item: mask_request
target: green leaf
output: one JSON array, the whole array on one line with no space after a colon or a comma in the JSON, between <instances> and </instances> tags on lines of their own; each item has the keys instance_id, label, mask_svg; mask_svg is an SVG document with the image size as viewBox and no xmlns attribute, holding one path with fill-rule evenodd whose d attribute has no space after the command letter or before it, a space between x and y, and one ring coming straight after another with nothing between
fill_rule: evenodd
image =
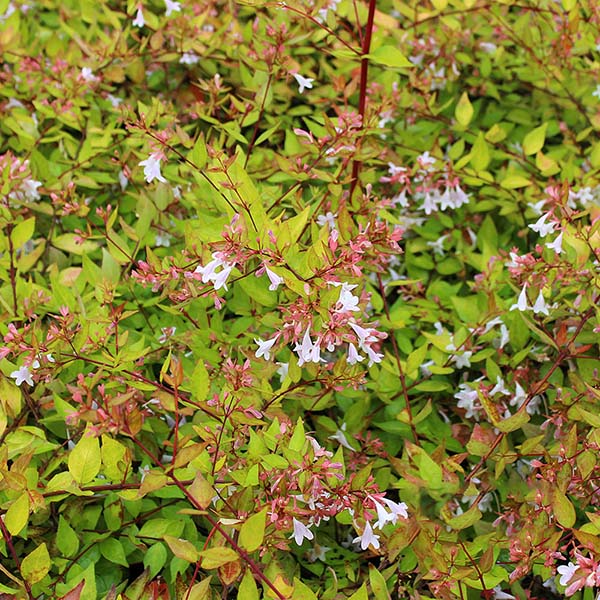
<instances>
[{"instance_id":1,"label":"green leaf","mask_svg":"<svg viewBox=\"0 0 600 600\"><path fill-rule=\"evenodd\" d=\"M373 597L377 600L391 600L387 587L385 579L379 570L374 565L370 564L369 567L369 579Z\"/></svg>"},{"instance_id":2,"label":"green leaf","mask_svg":"<svg viewBox=\"0 0 600 600\"><path fill-rule=\"evenodd\" d=\"M552 496L552 508L554 517L559 524L565 528L569 528L573 527L576 521L576 513L572 503L565 494L555 487Z\"/></svg>"},{"instance_id":3,"label":"green leaf","mask_svg":"<svg viewBox=\"0 0 600 600\"><path fill-rule=\"evenodd\" d=\"M239 543L242 548L249 552L252 552L256 550L263 544L265 529L267 509L266 508L248 518L242 525L239 534Z\"/></svg>"},{"instance_id":4,"label":"green leaf","mask_svg":"<svg viewBox=\"0 0 600 600\"><path fill-rule=\"evenodd\" d=\"M206 400L209 390L209 376L203 361L201 358L197 363L191 376L191 393L195 401L200 402Z\"/></svg>"},{"instance_id":5,"label":"green leaf","mask_svg":"<svg viewBox=\"0 0 600 600\"><path fill-rule=\"evenodd\" d=\"M193 163L196 168L200 170L206 165L208 157L205 141L203 135L199 135L192 149L189 154L188 159Z\"/></svg>"},{"instance_id":6,"label":"green leaf","mask_svg":"<svg viewBox=\"0 0 600 600\"><path fill-rule=\"evenodd\" d=\"M468 126L472 119L474 111L473 107L466 92L464 92L461 96L455 110L455 117L458 123L464 127Z\"/></svg>"},{"instance_id":7,"label":"green leaf","mask_svg":"<svg viewBox=\"0 0 600 600\"><path fill-rule=\"evenodd\" d=\"M60 552L66 557L70 557L75 555L79 548L79 540L74 530L63 516L60 515L56 538L56 544Z\"/></svg>"},{"instance_id":8,"label":"green leaf","mask_svg":"<svg viewBox=\"0 0 600 600\"><path fill-rule=\"evenodd\" d=\"M527 134L524 139L522 144L525 155L531 155L536 153L541 150L544 144L546 131L547 127L547 123L544 123Z\"/></svg>"},{"instance_id":9,"label":"green leaf","mask_svg":"<svg viewBox=\"0 0 600 600\"><path fill-rule=\"evenodd\" d=\"M128 562L121 542L115 538L107 538L100 543L100 551L103 557L112 562L128 568Z\"/></svg>"},{"instance_id":10,"label":"green leaf","mask_svg":"<svg viewBox=\"0 0 600 600\"><path fill-rule=\"evenodd\" d=\"M366 56L368 58L374 63L396 68L411 68L415 66L407 59L397 47L389 45L385 45L378 48Z\"/></svg>"},{"instance_id":11,"label":"green leaf","mask_svg":"<svg viewBox=\"0 0 600 600\"><path fill-rule=\"evenodd\" d=\"M157 575L166 563L168 555L165 545L159 542L154 544L145 552L143 562L144 566L150 570L150 577L152 578Z\"/></svg>"},{"instance_id":12,"label":"green leaf","mask_svg":"<svg viewBox=\"0 0 600 600\"><path fill-rule=\"evenodd\" d=\"M530 421L530 414L525 410L519 410L519 411L507 419L503 419L495 423L495 427L501 431L507 433L514 431L521 428L525 424Z\"/></svg>"},{"instance_id":13,"label":"green leaf","mask_svg":"<svg viewBox=\"0 0 600 600\"><path fill-rule=\"evenodd\" d=\"M462 514L452 518L446 519L447 524L454 529L459 530L465 529L481 519L482 514L475 502L467 511Z\"/></svg>"},{"instance_id":14,"label":"green leaf","mask_svg":"<svg viewBox=\"0 0 600 600\"><path fill-rule=\"evenodd\" d=\"M50 570L51 563L49 554L45 543L43 543L29 554L29 555L24 558L21 564L21 574L26 581L31 585L36 583L42 580Z\"/></svg>"},{"instance_id":15,"label":"green leaf","mask_svg":"<svg viewBox=\"0 0 600 600\"><path fill-rule=\"evenodd\" d=\"M68 470L79 485L83 485L93 480L99 472L101 464L101 454L98 439L89 435L89 429L87 429L77 444L70 453L68 459Z\"/></svg>"},{"instance_id":16,"label":"green leaf","mask_svg":"<svg viewBox=\"0 0 600 600\"><path fill-rule=\"evenodd\" d=\"M29 516L30 505L29 494L26 492L20 495L10 506L4 518L6 527L11 535L17 535L27 524Z\"/></svg>"}]
</instances>

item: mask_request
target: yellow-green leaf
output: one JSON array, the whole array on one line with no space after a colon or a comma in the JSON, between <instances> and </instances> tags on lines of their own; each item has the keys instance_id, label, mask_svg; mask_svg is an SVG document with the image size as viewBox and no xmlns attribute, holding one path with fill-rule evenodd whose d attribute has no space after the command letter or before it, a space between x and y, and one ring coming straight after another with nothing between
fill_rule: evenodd
<instances>
[{"instance_id":1,"label":"yellow-green leaf","mask_svg":"<svg viewBox=\"0 0 600 600\"><path fill-rule=\"evenodd\" d=\"M8 530L11 535L16 535L24 528L28 521L30 505L30 502L28 493L22 493L10 506L5 516L4 521Z\"/></svg>"},{"instance_id":2,"label":"yellow-green leaf","mask_svg":"<svg viewBox=\"0 0 600 600\"><path fill-rule=\"evenodd\" d=\"M253 515L244 522L240 530L239 537L239 543L241 547L249 552L251 552L257 549L262 545L264 538L267 508L265 508L258 513Z\"/></svg>"},{"instance_id":3,"label":"yellow-green leaf","mask_svg":"<svg viewBox=\"0 0 600 600\"><path fill-rule=\"evenodd\" d=\"M526 155L531 155L536 153L543 148L545 140L545 135L547 127L547 123L545 123L531 131L526 135L523 141L523 150Z\"/></svg>"},{"instance_id":4,"label":"yellow-green leaf","mask_svg":"<svg viewBox=\"0 0 600 600\"><path fill-rule=\"evenodd\" d=\"M532 181L523 176L519 175L508 175L501 183L501 187L508 189L515 189L528 186L532 184Z\"/></svg>"},{"instance_id":5,"label":"yellow-green leaf","mask_svg":"<svg viewBox=\"0 0 600 600\"><path fill-rule=\"evenodd\" d=\"M210 585L212 577L211 575L200 582L194 585L191 589L186 597L189 600L212 600L212 593L210 589Z\"/></svg>"},{"instance_id":6,"label":"yellow-green leaf","mask_svg":"<svg viewBox=\"0 0 600 600\"><path fill-rule=\"evenodd\" d=\"M197 562L200 557L200 553L192 543L186 540L174 537L166 534L163 538L173 553L176 557L191 563Z\"/></svg>"},{"instance_id":7,"label":"yellow-green leaf","mask_svg":"<svg viewBox=\"0 0 600 600\"><path fill-rule=\"evenodd\" d=\"M490 156L489 147L482 132L479 132L478 136L472 147L470 163L476 171L484 171L489 164Z\"/></svg>"},{"instance_id":8,"label":"yellow-green leaf","mask_svg":"<svg viewBox=\"0 0 600 600\"><path fill-rule=\"evenodd\" d=\"M461 96L455 110L455 117L458 123L464 127L468 125L472 119L474 111L472 105L466 92L464 92Z\"/></svg>"},{"instance_id":9,"label":"yellow-green leaf","mask_svg":"<svg viewBox=\"0 0 600 600\"><path fill-rule=\"evenodd\" d=\"M51 564L49 554L45 543L43 543L32 552L28 556L24 558L21 564L21 574L26 581L31 585L41 581L49 571Z\"/></svg>"},{"instance_id":10,"label":"yellow-green leaf","mask_svg":"<svg viewBox=\"0 0 600 600\"><path fill-rule=\"evenodd\" d=\"M101 462L101 454L98 439L89 435L89 430L86 431L77 444L69 454L68 463L68 467L69 471L77 483L81 485L88 483L94 479L100 470Z\"/></svg>"},{"instance_id":11,"label":"yellow-green leaf","mask_svg":"<svg viewBox=\"0 0 600 600\"><path fill-rule=\"evenodd\" d=\"M566 495L557 488L554 488L552 499L552 508L555 520L562 526L566 528L570 528L574 526L576 519L576 514L573 505Z\"/></svg>"},{"instance_id":12,"label":"yellow-green leaf","mask_svg":"<svg viewBox=\"0 0 600 600\"><path fill-rule=\"evenodd\" d=\"M246 568L246 571L239 586L238 593L238 598L246 600L258 600L259 598L258 590L253 576L250 570Z\"/></svg>"},{"instance_id":13,"label":"yellow-green leaf","mask_svg":"<svg viewBox=\"0 0 600 600\"><path fill-rule=\"evenodd\" d=\"M189 493L193 496L200 508L204 509L209 506L210 503L215 495L215 491L212 485L204 478L200 472L197 472L194 480L188 488Z\"/></svg>"},{"instance_id":14,"label":"yellow-green leaf","mask_svg":"<svg viewBox=\"0 0 600 600\"><path fill-rule=\"evenodd\" d=\"M398 48L391 45L385 45L379 47L367 56L372 62L394 68L409 68L414 67L414 64L410 62Z\"/></svg>"},{"instance_id":15,"label":"yellow-green leaf","mask_svg":"<svg viewBox=\"0 0 600 600\"><path fill-rule=\"evenodd\" d=\"M217 568L224 564L237 560L239 558L237 553L232 548L224 547L215 547L199 552L202 559L201 566L205 569L210 569Z\"/></svg>"}]
</instances>

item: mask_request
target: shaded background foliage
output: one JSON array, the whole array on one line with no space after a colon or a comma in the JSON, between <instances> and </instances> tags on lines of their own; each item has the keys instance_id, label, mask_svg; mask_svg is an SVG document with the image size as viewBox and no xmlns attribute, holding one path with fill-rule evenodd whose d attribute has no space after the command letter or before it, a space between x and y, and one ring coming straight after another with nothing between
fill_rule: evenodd
<instances>
[{"instance_id":1,"label":"shaded background foliage","mask_svg":"<svg viewBox=\"0 0 600 600\"><path fill-rule=\"evenodd\" d=\"M191 2L174 3L0 2L2 189L0 253L3 350L0 407L1 592L16 598L289 598L412 598L545 597L535 585L550 580L561 590L597 564L598 345L597 172L599 164L598 8L595 2L377 2L369 52L365 59L370 5L342 1L329 3ZM322 335L336 318L339 340L321 348L323 362L299 361L304 334ZM232 267L227 289L201 276L214 255ZM330 283L355 284L356 312L344 310L341 291ZM377 515L385 499L408 508L408 518ZM140 164L154 155L167 182L153 181ZM349 343L382 356L350 365ZM555 225L548 238L530 226L547 212ZM558 583L556 568L572 560L580 573ZM257 343L279 334L270 355L257 356ZM592 598L595 579L568 591ZM368 345L350 322L372 328ZM360 549L372 523L378 539ZM283 281L276 286L264 271L266 265ZM313 529L298 539L296 521Z\"/></svg>"}]
</instances>

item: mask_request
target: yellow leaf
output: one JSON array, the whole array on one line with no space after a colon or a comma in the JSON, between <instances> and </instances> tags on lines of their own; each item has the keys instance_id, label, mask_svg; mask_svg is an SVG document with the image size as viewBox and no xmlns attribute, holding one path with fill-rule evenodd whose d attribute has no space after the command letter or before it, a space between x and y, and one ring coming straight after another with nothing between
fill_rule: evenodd
<instances>
[{"instance_id":1,"label":"yellow leaf","mask_svg":"<svg viewBox=\"0 0 600 600\"><path fill-rule=\"evenodd\" d=\"M5 516L5 523L8 530L11 535L16 535L24 528L28 521L30 506L29 495L26 493L22 493L10 506Z\"/></svg>"},{"instance_id":2,"label":"yellow leaf","mask_svg":"<svg viewBox=\"0 0 600 600\"><path fill-rule=\"evenodd\" d=\"M70 453L68 459L68 470L79 485L83 485L93 480L99 472L101 464L101 454L98 439L89 435L89 429L87 429L77 444Z\"/></svg>"},{"instance_id":3,"label":"yellow leaf","mask_svg":"<svg viewBox=\"0 0 600 600\"><path fill-rule=\"evenodd\" d=\"M21 564L21 574L26 581L30 584L34 584L42 580L49 571L51 564L49 554L45 543L43 543L32 552L28 556L24 558Z\"/></svg>"},{"instance_id":4,"label":"yellow leaf","mask_svg":"<svg viewBox=\"0 0 600 600\"><path fill-rule=\"evenodd\" d=\"M473 116L474 111L472 105L466 92L464 92L461 97L456 107L455 112L455 116L458 123L464 127L468 126Z\"/></svg>"}]
</instances>

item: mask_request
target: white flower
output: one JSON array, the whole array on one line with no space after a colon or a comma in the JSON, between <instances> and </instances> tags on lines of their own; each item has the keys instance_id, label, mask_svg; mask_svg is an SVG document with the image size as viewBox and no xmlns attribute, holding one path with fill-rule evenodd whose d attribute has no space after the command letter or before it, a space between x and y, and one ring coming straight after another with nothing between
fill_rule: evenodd
<instances>
[{"instance_id":1,"label":"white flower","mask_svg":"<svg viewBox=\"0 0 600 600\"><path fill-rule=\"evenodd\" d=\"M120 186L123 192L125 190L128 184L128 179L123 170L121 170L118 175L118 178Z\"/></svg>"},{"instance_id":2,"label":"white flower","mask_svg":"<svg viewBox=\"0 0 600 600\"><path fill-rule=\"evenodd\" d=\"M501 393L504 395L510 395L510 391L506 388L504 382L500 376L497 376L496 385L492 389L490 392L490 396L494 396L497 393Z\"/></svg>"},{"instance_id":3,"label":"white flower","mask_svg":"<svg viewBox=\"0 0 600 600\"><path fill-rule=\"evenodd\" d=\"M546 219L550 216L551 213L546 213L541 216L535 224L527 226L531 229L537 233L543 238L550 233L554 231L555 227L555 223L545 223Z\"/></svg>"},{"instance_id":4,"label":"white flower","mask_svg":"<svg viewBox=\"0 0 600 600\"><path fill-rule=\"evenodd\" d=\"M367 358L368 356L369 360L368 366L370 367L374 363L380 363L382 360L384 356L383 354L375 352L370 346L366 346L362 349L367 353Z\"/></svg>"},{"instance_id":5,"label":"white flower","mask_svg":"<svg viewBox=\"0 0 600 600\"><path fill-rule=\"evenodd\" d=\"M553 242L549 242L545 244L547 248L553 249L557 254L563 253L562 246L563 232L561 232Z\"/></svg>"},{"instance_id":6,"label":"white flower","mask_svg":"<svg viewBox=\"0 0 600 600\"><path fill-rule=\"evenodd\" d=\"M132 25L136 27L141 28L145 26L145 22L141 6L138 6L135 19L133 20Z\"/></svg>"},{"instance_id":7,"label":"white flower","mask_svg":"<svg viewBox=\"0 0 600 600\"><path fill-rule=\"evenodd\" d=\"M312 89L314 80L313 78L306 78L301 75L297 73L294 73L293 76L296 80L299 86L299 93L302 94L305 89Z\"/></svg>"},{"instance_id":8,"label":"white flower","mask_svg":"<svg viewBox=\"0 0 600 600\"><path fill-rule=\"evenodd\" d=\"M276 291L279 286L284 283L284 279L280 276L275 273L271 270L265 265L265 271L270 281L269 291Z\"/></svg>"},{"instance_id":9,"label":"white flower","mask_svg":"<svg viewBox=\"0 0 600 600\"><path fill-rule=\"evenodd\" d=\"M341 445L346 448L354 452L354 448L349 444L345 435L346 425L347 424L343 423L340 428L336 431L334 435L327 437L330 439L336 441Z\"/></svg>"},{"instance_id":10,"label":"white flower","mask_svg":"<svg viewBox=\"0 0 600 600\"><path fill-rule=\"evenodd\" d=\"M205 266L198 265L193 273L202 274L201 280L204 284L212 280L214 287L214 289L217 290L223 287L227 290L226 282L235 264L233 263L229 263L217 257L216 252L213 255L213 260ZM219 272L216 271L220 266L222 270Z\"/></svg>"},{"instance_id":11,"label":"white flower","mask_svg":"<svg viewBox=\"0 0 600 600\"><path fill-rule=\"evenodd\" d=\"M544 314L548 316L549 314L548 308L546 304L541 289L534 305L533 306L533 311L535 315L540 313Z\"/></svg>"},{"instance_id":12,"label":"white flower","mask_svg":"<svg viewBox=\"0 0 600 600\"><path fill-rule=\"evenodd\" d=\"M600 99L600 85L597 85L596 89L592 92L592 96L596 97L596 98Z\"/></svg>"},{"instance_id":13,"label":"white flower","mask_svg":"<svg viewBox=\"0 0 600 600\"><path fill-rule=\"evenodd\" d=\"M362 534L353 539L353 543L360 543L361 549L365 550L372 545L374 549L379 549L380 545L379 540L379 536L374 534L373 530L369 522L367 522L364 529Z\"/></svg>"},{"instance_id":14,"label":"white flower","mask_svg":"<svg viewBox=\"0 0 600 600\"><path fill-rule=\"evenodd\" d=\"M499 348L504 348L504 346L510 342L510 338L509 331L505 324L503 323L502 322L500 329L500 335Z\"/></svg>"},{"instance_id":15,"label":"white flower","mask_svg":"<svg viewBox=\"0 0 600 600\"><path fill-rule=\"evenodd\" d=\"M113 94L108 94L107 97L113 108L118 108L119 106L123 101L121 98L111 95Z\"/></svg>"},{"instance_id":16,"label":"white flower","mask_svg":"<svg viewBox=\"0 0 600 600\"><path fill-rule=\"evenodd\" d=\"M495 587L492 590L494 594L494 600L515 600L515 596L512 595L502 591L500 586L499 585Z\"/></svg>"},{"instance_id":17,"label":"white flower","mask_svg":"<svg viewBox=\"0 0 600 600\"><path fill-rule=\"evenodd\" d=\"M445 251L443 246L443 242L447 239L448 235L444 235L439 238L434 242L430 241L427 242L427 247L428 245L432 249L434 253L440 256L445 256Z\"/></svg>"},{"instance_id":18,"label":"white flower","mask_svg":"<svg viewBox=\"0 0 600 600\"><path fill-rule=\"evenodd\" d=\"M33 387L34 383L29 368L26 366L22 366L18 369L10 373L10 377L14 378L17 386L22 386L20 385L24 382Z\"/></svg>"},{"instance_id":19,"label":"white flower","mask_svg":"<svg viewBox=\"0 0 600 600\"><path fill-rule=\"evenodd\" d=\"M195 53L191 52L185 52L182 56L179 61L180 64L184 64L193 65L198 63L199 62L199 58Z\"/></svg>"},{"instance_id":20,"label":"white flower","mask_svg":"<svg viewBox=\"0 0 600 600\"><path fill-rule=\"evenodd\" d=\"M557 572L561 575L559 582L561 586L567 586L570 581L575 573L578 569L578 565L576 565L569 561L568 565L562 565L557 568Z\"/></svg>"},{"instance_id":21,"label":"white flower","mask_svg":"<svg viewBox=\"0 0 600 600\"><path fill-rule=\"evenodd\" d=\"M317 218L317 224L321 227L328 225L331 230L334 230L336 227L335 223L335 219L337 215L330 212L330 211L323 215L319 215Z\"/></svg>"},{"instance_id":22,"label":"white flower","mask_svg":"<svg viewBox=\"0 0 600 600\"><path fill-rule=\"evenodd\" d=\"M359 354L354 344L349 342L348 354L346 359L348 364L353 365L364 360L363 356Z\"/></svg>"},{"instance_id":23,"label":"white flower","mask_svg":"<svg viewBox=\"0 0 600 600\"><path fill-rule=\"evenodd\" d=\"M302 523L295 518L293 518L293 534L289 537L295 539L298 546L302 545L304 539L312 540L314 539L314 535L307 526Z\"/></svg>"},{"instance_id":24,"label":"white flower","mask_svg":"<svg viewBox=\"0 0 600 600\"><path fill-rule=\"evenodd\" d=\"M510 311L517 309L522 312L528 310L526 289L526 285L524 285L520 294L519 295L517 303L512 305L510 308Z\"/></svg>"},{"instance_id":25,"label":"white flower","mask_svg":"<svg viewBox=\"0 0 600 600\"><path fill-rule=\"evenodd\" d=\"M166 8L165 16L169 17L172 13L173 12L180 12L181 10L181 6L180 2L175 1L171 0L165 0L165 4Z\"/></svg>"},{"instance_id":26,"label":"white flower","mask_svg":"<svg viewBox=\"0 0 600 600\"><path fill-rule=\"evenodd\" d=\"M155 241L155 247L170 247L171 237L168 233L162 233L160 232L156 234Z\"/></svg>"},{"instance_id":27,"label":"white flower","mask_svg":"<svg viewBox=\"0 0 600 600\"><path fill-rule=\"evenodd\" d=\"M475 406L475 401L478 400L478 391L470 387L470 385L466 383L459 384L459 391L453 397L458 400L457 407L465 409L466 413L464 418L470 418L474 417L478 421L478 415L475 411L480 408Z\"/></svg>"},{"instance_id":28,"label":"white flower","mask_svg":"<svg viewBox=\"0 0 600 600\"><path fill-rule=\"evenodd\" d=\"M307 558L309 562L315 562L319 560L326 563L326 553L332 548L324 546L321 546L315 543L314 547L308 552Z\"/></svg>"},{"instance_id":29,"label":"white flower","mask_svg":"<svg viewBox=\"0 0 600 600\"><path fill-rule=\"evenodd\" d=\"M95 81L99 78L95 76L94 77L92 69L88 67L85 67L81 69L81 73L80 75L83 80L87 82L91 82Z\"/></svg>"},{"instance_id":30,"label":"white flower","mask_svg":"<svg viewBox=\"0 0 600 600\"><path fill-rule=\"evenodd\" d=\"M470 359L473 353L472 351L465 351L459 355L454 355L451 360L455 363L456 368L467 368L471 366Z\"/></svg>"},{"instance_id":31,"label":"white flower","mask_svg":"<svg viewBox=\"0 0 600 600\"><path fill-rule=\"evenodd\" d=\"M271 354L271 350L273 346L277 340L278 336L276 336L270 340L264 341L259 338L255 338L254 341L259 347L255 354L256 358L261 358L259 357L264 356L265 360L270 360Z\"/></svg>"},{"instance_id":32,"label":"white flower","mask_svg":"<svg viewBox=\"0 0 600 600\"><path fill-rule=\"evenodd\" d=\"M279 367L276 372L279 376L281 383L288 375L289 367L289 363L283 362L278 362L276 363L280 366Z\"/></svg>"},{"instance_id":33,"label":"white flower","mask_svg":"<svg viewBox=\"0 0 600 600\"><path fill-rule=\"evenodd\" d=\"M336 312L347 312L345 311L356 312L360 310L358 307L359 298L355 296L350 291L354 289L358 286L356 285L351 285L346 283L342 283L339 298L336 305L340 308L336 308Z\"/></svg>"},{"instance_id":34,"label":"white flower","mask_svg":"<svg viewBox=\"0 0 600 600\"><path fill-rule=\"evenodd\" d=\"M542 209L544 205L545 205L547 201L546 199L542 199L536 203L528 203L527 206L532 209L536 216L541 216L542 214Z\"/></svg>"},{"instance_id":35,"label":"white flower","mask_svg":"<svg viewBox=\"0 0 600 600\"><path fill-rule=\"evenodd\" d=\"M155 179L163 183L167 183L167 181L162 175L160 169L161 155L158 153L153 153L145 160L140 162L139 165L144 167L144 173L145 179L147 183L151 183Z\"/></svg>"}]
</instances>

